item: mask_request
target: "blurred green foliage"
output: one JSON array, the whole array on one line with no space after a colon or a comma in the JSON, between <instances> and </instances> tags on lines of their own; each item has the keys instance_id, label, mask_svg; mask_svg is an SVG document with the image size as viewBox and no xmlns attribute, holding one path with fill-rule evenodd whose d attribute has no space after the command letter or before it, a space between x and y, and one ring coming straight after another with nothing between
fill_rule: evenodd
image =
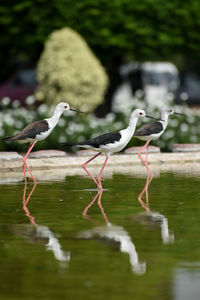
<instances>
[{"instance_id":1,"label":"blurred green foliage","mask_svg":"<svg viewBox=\"0 0 200 300\"><path fill-rule=\"evenodd\" d=\"M177 55L182 55L190 59L199 59L200 27L200 4L199 0L182 1L178 0L171 1L151 0L115 0L111 1L101 0L81 0L77 1L65 0L60 1L54 0L50 1L44 0L21 0L20 2L15 0L3 0L0 5L0 17L1 37L0 41L1 55L0 63L4 68L4 73L9 60L19 58L30 60L38 59L44 43L51 32L57 29L68 26L80 33L86 40L89 45L104 64L109 64L114 57L122 57L130 60L152 60L169 59L173 61Z\"/></svg>"}]
</instances>

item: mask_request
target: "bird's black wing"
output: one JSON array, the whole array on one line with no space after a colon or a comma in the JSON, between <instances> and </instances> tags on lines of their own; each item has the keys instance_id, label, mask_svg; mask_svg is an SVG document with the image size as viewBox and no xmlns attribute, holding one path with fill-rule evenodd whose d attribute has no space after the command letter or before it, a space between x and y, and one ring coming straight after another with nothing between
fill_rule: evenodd
<instances>
[{"instance_id":1,"label":"bird's black wing","mask_svg":"<svg viewBox=\"0 0 200 300\"><path fill-rule=\"evenodd\" d=\"M105 145L111 143L113 143L120 140L121 136L120 132L111 132L109 133L103 134L94 138L82 142L76 143L63 143L63 145L70 146L90 146L98 149L100 146Z\"/></svg>"},{"instance_id":2,"label":"bird's black wing","mask_svg":"<svg viewBox=\"0 0 200 300\"><path fill-rule=\"evenodd\" d=\"M163 130L163 126L161 122L150 122L152 123L148 123L142 126L140 129L136 130L133 136L148 136L152 134L156 134L161 132Z\"/></svg>"},{"instance_id":3,"label":"bird's black wing","mask_svg":"<svg viewBox=\"0 0 200 300\"><path fill-rule=\"evenodd\" d=\"M0 140L7 141L24 140L28 138L32 139L36 138L37 135L41 133L49 130L49 126L47 121L45 120L40 120L42 121L37 121L30 124L26 127L20 132L15 135L10 137L6 137Z\"/></svg>"}]
</instances>

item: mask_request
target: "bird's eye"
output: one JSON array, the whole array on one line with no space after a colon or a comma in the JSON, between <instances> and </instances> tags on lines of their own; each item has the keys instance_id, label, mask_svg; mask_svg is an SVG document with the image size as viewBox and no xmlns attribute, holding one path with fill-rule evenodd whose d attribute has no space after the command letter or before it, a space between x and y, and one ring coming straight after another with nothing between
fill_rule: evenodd
<instances>
[{"instance_id":1,"label":"bird's eye","mask_svg":"<svg viewBox=\"0 0 200 300\"><path fill-rule=\"evenodd\" d=\"M141 113L140 111L139 115L143 115L142 111Z\"/></svg>"},{"instance_id":2,"label":"bird's eye","mask_svg":"<svg viewBox=\"0 0 200 300\"><path fill-rule=\"evenodd\" d=\"M64 106L64 108L67 108L67 106Z\"/></svg>"}]
</instances>

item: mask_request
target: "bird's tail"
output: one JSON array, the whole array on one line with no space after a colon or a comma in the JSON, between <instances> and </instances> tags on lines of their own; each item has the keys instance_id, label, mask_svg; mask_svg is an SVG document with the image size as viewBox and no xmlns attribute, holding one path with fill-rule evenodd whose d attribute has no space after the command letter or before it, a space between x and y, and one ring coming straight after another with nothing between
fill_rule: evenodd
<instances>
[{"instance_id":1,"label":"bird's tail","mask_svg":"<svg viewBox=\"0 0 200 300\"><path fill-rule=\"evenodd\" d=\"M15 140L15 136L8 136L10 137L5 137L0 139L0 141L6 141L4 142L14 141Z\"/></svg>"}]
</instances>

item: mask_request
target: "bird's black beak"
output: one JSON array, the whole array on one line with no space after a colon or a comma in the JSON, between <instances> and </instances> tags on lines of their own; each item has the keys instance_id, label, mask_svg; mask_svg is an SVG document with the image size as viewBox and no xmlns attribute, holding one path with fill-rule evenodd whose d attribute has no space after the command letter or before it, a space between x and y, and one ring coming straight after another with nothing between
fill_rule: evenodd
<instances>
[{"instance_id":1,"label":"bird's black beak","mask_svg":"<svg viewBox=\"0 0 200 300\"><path fill-rule=\"evenodd\" d=\"M145 116L148 118L149 118L159 121L161 120L148 115Z\"/></svg>"},{"instance_id":2,"label":"bird's black beak","mask_svg":"<svg viewBox=\"0 0 200 300\"><path fill-rule=\"evenodd\" d=\"M74 111L80 113L85 113L76 109L70 108L71 111Z\"/></svg>"},{"instance_id":3,"label":"bird's black beak","mask_svg":"<svg viewBox=\"0 0 200 300\"><path fill-rule=\"evenodd\" d=\"M186 115L184 114L179 113L175 112L174 113L174 114L179 115L186 117Z\"/></svg>"}]
</instances>

